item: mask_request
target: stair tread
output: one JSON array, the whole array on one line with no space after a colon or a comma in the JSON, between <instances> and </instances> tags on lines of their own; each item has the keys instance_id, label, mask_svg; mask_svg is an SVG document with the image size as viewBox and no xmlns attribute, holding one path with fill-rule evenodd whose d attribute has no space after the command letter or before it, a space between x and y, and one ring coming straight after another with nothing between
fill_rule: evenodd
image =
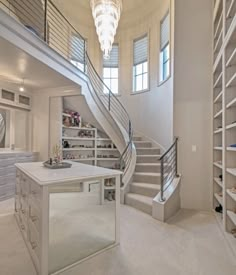
<instances>
[{"instance_id":1,"label":"stair tread","mask_svg":"<svg viewBox=\"0 0 236 275\"><path fill-rule=\"evenodd\" d=\"M141 202L150 206L152 206L152 204L153 198L146 196L138 194L132 193L127 193L126 195L127 197Z\"/></svg>"},{"instance_id":2,"label":"stair tread","mask_svg":"<svg viewBox=\"0 0 236 275\"><path fill-rule=\"evenodd\" d=\"M162 156L160 155L151 155L143 154L145 155L140 154L136 156L141 157L155 157L159 158ZM153 149L153 148L152 147L152 149Z\"/></svg>"},{"instance_id":3,"label":"stair tread","mask_svg":"<svg viewBox=\"0 0 236 275\"><path fill-rule=\"evenodd\" d=\"M154 189L158 191L159 189L160 191L160 185L156 184L148 183L137 182L133 182L131 185L139 187L142 187L150 189Z\"/></svg>"},{"instance_id":4,"label":"stair tread","mask_svg":"<svg viewBox=\"0 0 236 275\"><path fill-rule=\"evenodd\" d=\"M162 174L158 173L146 172L135 172L134 175L141 175L154 176L158 176L158 177Z\"/></svg>"},{"instance_id":5,"label":"stair tread","mask_svg":"<svg viewBox=\"0 0 236 275\"><path fill-rule=\"evenodd\" d=\"M159 147L139 147L135 149L138 150L143 149L147 150L160 149Z\"/></svg>"},{"instance_id":6,"label":"stair tread","mask_svg":"<svg viewBox=\"0 0 236 275\"><path fill-rule=\"evenodd\" d=\"M136 166L159 166L162 164L158 163L136 163Z\"/></svg>"}]
</instances>

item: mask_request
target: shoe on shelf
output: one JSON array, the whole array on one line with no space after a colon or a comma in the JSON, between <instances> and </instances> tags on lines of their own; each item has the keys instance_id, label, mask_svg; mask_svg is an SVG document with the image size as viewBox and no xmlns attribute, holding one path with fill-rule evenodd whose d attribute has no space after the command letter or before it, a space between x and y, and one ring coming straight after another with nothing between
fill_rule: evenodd
<instances>
[{"instance_id":1,"label":"shoe on shelf","mask_svg":"<svg viewBox=\"0 0 236 275\"><path fill-rule=\"evenodd\" d=\"M113 191L112 194L112 199L115 200L116 198L115 199L116 195L115 197L115 191Z\"/></svg>"},{"instance_id":2,"label":"shoe on shelf","mask_svg":"<svg viewBox=\"0 0 236 275\"><path fill-rule=\"evenodd\" d=\"M236 144L232 144L229 146L235 148L236 146Z\"/></svg>"},{"instance_id":3,"label":"shoe on shelf","mask_svg":"<svg viewBox=\"0 0 236 275\"><path fill-rule=\"evenodd\" d=\"M229 191L234 194L236 194L236 187L234 187L229 190Z\"/></svg>"},{"instance_id":4,"label":"shoe on shelf","mask_svg":"<svg viewBox=\"0 0 236 275\"><path fill-rule=\"evenodd\" d=\"M108 196L107 197L108 201L112 201L113 200L112 193L113 192L108 192Z\"/></svg>"},{"instance_id":5,"label":"shoe on shelf","mask_svg":"<svg viewBox=\"0 0 236 275\"><path fill-rule=\"evenodd\" d=\"M223 209L221 205L220 205L216 207L215 206L215 211L219 213L222 213Z\"/></svg>"},{"instance_id":6,"label":"shoe on shelf","mask_svg":"<svg viewBox=\"0 0 236 275\"><path fill-rule=\"evenodd\" d=\"M223 179L223 175L221 175L223 174L219 175L220 180L222 181Z\"/></svg>"}]
</instances>

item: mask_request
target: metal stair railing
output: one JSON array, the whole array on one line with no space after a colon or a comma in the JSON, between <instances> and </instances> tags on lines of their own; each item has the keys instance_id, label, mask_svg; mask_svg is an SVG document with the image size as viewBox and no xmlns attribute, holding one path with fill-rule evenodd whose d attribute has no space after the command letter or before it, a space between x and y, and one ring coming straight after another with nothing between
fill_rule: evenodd
<instances>
[{"instance_id":1,"label":"metal stair railing","mask_svg":"<svg viewBox=\"0 0 236 275\"><path fill-rule=\"evenodd\" d=\"M160 157L161 171L161 176L160 201L163 202L165 201L164 193L171 184L176 177L179 177L178 172L178 159L177 161L178 153L177 155L178 149L178 138L175 138L174 142L173 143L167 151Z\"/></svg>"}]
</instances>

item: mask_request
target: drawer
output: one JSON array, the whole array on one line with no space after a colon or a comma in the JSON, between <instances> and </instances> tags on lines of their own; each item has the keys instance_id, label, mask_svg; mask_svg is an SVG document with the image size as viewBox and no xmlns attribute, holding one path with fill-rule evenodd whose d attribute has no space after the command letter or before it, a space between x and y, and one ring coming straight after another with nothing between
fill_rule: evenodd
<instances>
[{"instance_id":1,"label":"drawer","mask_svg":"<svg viewBox=\"0 0 236 275\"><path fill-rule=\"evenodd\" d=\"M3 186L0 186L0 201L13 197L15 194L15 185L7 185Z\"/></svg>"},{"instance_id":2,"label":"drawer","mask_svg":"<svg viewBox=\"0 0 236 275\"><path fill-rule=\"evenodd\" d=\"M21 191L20 184L16 183L15 186L15 193L16 195L20 195L21 193Z\"/></svg>"},{"instance_id":3,"label":"drawer","mask_svg":"<svg viewBox=\"0 0 236 275\"><path fill-rule=\"evenodd\" d=\"M19 196L17 194L15 197L15 204L14 202L15 206L15 212L18 213L19 213L21 209L21 205Z\"/></svg>"},{"instance_id":4,"label":"drawer","mask_svg":"<svg viewBox=\"0 0 236 275\"><path fill-rule=\"evenodd\" d=\"M29 206L29 219L30 221L34 226L38 233L39 231L40 233L41 222L40 217L40 213L39 209L36 209L31 203Z\"/></svg>"},{"instance_id":5,"label":"drawer","mask_svg":"<svg viewBox=\"0 0 236 275\"><path fill-rule=\"evenodd\" d=\"M19 216L17 215L19 217L17 217L19 224L19 226L22 232L25 239L26 240L28 239L28 235L27 232L28 234L27 226L25 222L22 218L21 214L19 212Z\"/></svg>"},{"instance_id":6,"label":"drawer","mask_svg":"<svg viewBox=\"0 0 236 275\"><path fill-rule=\"evenodd\" d=\"M40 254L39 235L37 231L35 230L34 226L30 221L29 223L29 241L31 250L34 252L38 259L40 259Z\"/></svg>"},{"instance_id":7,"label":"drawer","mask_svg":"<svg viewBox=\"0 0 236 275\"><path fill-rule=\"evenodd\" d=\"M20 182L21 192L22 196L28 196L29 192L29 182L27 178L28 177L22 176L20 180Z\"/></svg>"},{"instance_id":8,"label":"drawer","mask_svg":"<svg viewBox=\"0 0 236 275\"><path fill-rule=\"evenodd\" d=\"M42 190L41 186L32 181L30 181L30 195L37 200L41 201L42 194Z\"/></svg>"}]
</instances>

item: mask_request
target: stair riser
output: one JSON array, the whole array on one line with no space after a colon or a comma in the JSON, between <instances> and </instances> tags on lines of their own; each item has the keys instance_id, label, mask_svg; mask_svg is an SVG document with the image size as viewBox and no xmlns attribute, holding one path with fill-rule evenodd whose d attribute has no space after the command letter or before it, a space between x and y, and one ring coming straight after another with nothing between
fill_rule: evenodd
<instances>
[{"instance_id":1,"label":"stair riser","mask_svg":"<svg viewBox=\"0 0 236 275\"><path fill-rule=\"evenodd\" d=\"M138 143L140 142L135 142L136 149L137 148L151 148L152 146L153 145L149 142L142 142Z\"/></svg>"},{"instance_id":2,"label":"stair riser","mask_svg":"<svg viewBox=\"0 0 236 275\"><path fill-rule=\"evenodd\" d=\"M142 175L134 175L134 177L133 181L136 182L149 183L156 184L160 184L160 177L158 176Z\"/></svg>"},{"instance_id":3,"label":"stair riser","mask_svg":"<svg viewBox=\"0 0 236 275\"><path fill-rule=\"evenodd\" d=\"M136 165L135 171L138 172L147 172L156 173L160 173L161 167L160 165L156 166L151 166L153 165L147 166L142 166Z\"/></svg>"},{"instance_id":4,"label":"stair riser","mask_svg":"<svg viewBox=\"0 0 236 275\"><path fill-rule=\"evenodd\" d=\"M150 215L152 215L152 206L139 201L132 198L129 198L127 195L125 198L125 204L129 205L137 209Z\"/></svg>"},{"instance_id":5,"label":"stair riser","mask_svg":"<svg viewBox=\"0 0 236 275\"><path fill-rule=\"evenodd\" d=\"M149 148L144 148L142 149L138 148L136 149L137 151L137 155L159 155L160 153L160 149L158 148L153 148L147 149Z\"/></svg>"},{"instance_id":6,"label":"stair riser","mask_svg":"<svg viewBox=\"0 0 236 275\"><path fill-rule=\"evenodd\" d=\"M143 139L140 137L133 137L133 141L141 141Z\"/></svg>"},{"instance_id":7,"label":"stair riser","mask_svg":"<svg viewBox=\"0 0 236 275\"><path fill-rule=\"evenodd\" d=\"M159 161L159 157L153 156L143 157L145 156L137 156L137 163L157 163L161 162Z\"/></svg>"},{"instance_id":8,"label":"stair riser","mask_svg":"<svg viewBox=\"0 0 236 275\"><path fill-rule=\"evenodd\" d=\"M131 184L130 189L131 192L134 193L150 197L154 198L158 193L159 191L155 189L152 189L143 187L135 186Z\"/></svg>"}]
</instances>

